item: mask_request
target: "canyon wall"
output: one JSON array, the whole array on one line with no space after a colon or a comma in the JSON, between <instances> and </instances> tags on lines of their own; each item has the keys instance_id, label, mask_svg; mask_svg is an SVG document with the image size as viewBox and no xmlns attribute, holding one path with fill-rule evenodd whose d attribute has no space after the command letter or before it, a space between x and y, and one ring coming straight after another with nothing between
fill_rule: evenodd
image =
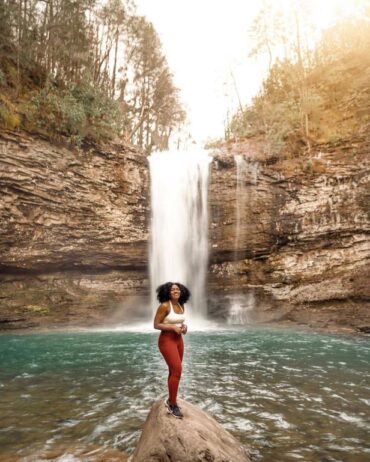
<instances>
[{"instance_id":1,"label":"canyon wall","mask_svg":"<svg viewBox=\"0 0 370 462\"><path fill-rule=\"evenodd\" d=\"M93 147L73 150L51 144L46 140L23 133L1 132L0 137L0 186L1 190L0 213L0 294L1 300L0 327L9 328L49 325L90 325L120 318L120 310L139 312L148 290L147 254L149 203L147 159L140 152L118 143L99 149Z\"/></svg>"},{"instance_id":2,"label":"canyon wall","mask_svg":"<svg viewBox=\"0 0 370 462\"><path fill-rule=\"evenodd\" d=\"M336 326L359 326L370 323L370 234L370 179L369 158L370 144L366 137L346 142L318 146L304 159L294 158L281 160L263 155L262 147L247 141L215 155L210 192L211 204L210 244L211 248L209 290L211 294L224 293L224 305L230 305L235 298L231 294L242 294L237 300L248 313L249 319L257 321L285 320L325 327ZM235 163L234 158L236 154L245 159L237 198ZM223 310L218 296L210 308L221 316ZM237 231L237 204L239 200L239 226Z\"/></svg>"},{"instance_id":3,"label":"canyon wall","mask_svg":"<svg viewBox=\"0 0 370 462\"><path fill-rule=\"evenodd\" d=\"M208 279L209 308L210 316L229 323L237 306L235 322L259 322L281 320L324 327L347 326L354 328L370 324L370 293L369 274L370 240L369 137L318 146L305 158L278 159L264 154L262 144L249 140L209 153L213 156L209 189L209 241L210 259ZM127 322L148 312L149 288L148 276L149 176L147 158L134 149L119 143L73 150L24 133L5 131L0 134L0 298L0 329L52 326L85 326ZM242 165L237 185L236 154Z\"/></svg>"}]
</instances>

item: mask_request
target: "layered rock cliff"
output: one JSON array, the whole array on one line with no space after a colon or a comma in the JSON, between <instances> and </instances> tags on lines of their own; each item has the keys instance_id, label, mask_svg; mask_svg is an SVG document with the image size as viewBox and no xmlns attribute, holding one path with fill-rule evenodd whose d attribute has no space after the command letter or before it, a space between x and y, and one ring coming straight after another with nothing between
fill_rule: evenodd
<instances>
[{"instance_id":1,"label":"layered rock cliff","mask_svg":"<svg viewBox=\"0 0 370 462\"><path fill-rule=\"evenodd\" d=\"M0 215L0 289L1 301L0 326L13 328L52 323L87 324L103 321L109 311L109 318L119 311L122 299L137 308L139 297L147 292L148 186L147 160L141 153L118 143L99 149L93 147L82 150L72 150L50 144L47 140L21 133L2 132L0 136L0 182L1 192Z\"/></svg>"},{"instance_id":2,"label":"layered rock cliff","mask_svg":"<svg viewBox=\"0 0 370 462\"><path fill-rule=\"evenodd\" d=\"M250 320L264 321L283 319L325 327L343 325L356 327L370 322L370 286L369 282L370 238L370 197L369 140L365 137L343 143L317 146L308 158L279 161L263 156L259 147L248 142L217 154L213 166L210 192L212 221L210 229L211 259L209 284L211 293L225 293L223 304L231 306L234 299L230 294L243 294L235 300L247 311ZM236 165L234 157L237 153L245 162L240 172L242 188L236 185ZM216 314L220 307L219 297L210 306ZM222 307L218 314L226 312Z\"/></svg>"},{"instance_id":3,"label":"layered rock cliff","mask_svg":"<svg viewBox=\"0 0 370 462\"><path fill-rule=\"evenodd\" d=\"M208 280L209 308L211 316L230 322L285 320L326 327L342 325L356 327L370 324L369 260L370 256L369 136L354 140L314 147L310 157L281 160L264 155L262 145L250 140L210 154L213 158L209 189L210 218L209 233L210 262ZM90 325L108 322L122 322L148 311L148 291L149 177L147 159L138 151L118 143L99 149L95 147L73 150L51 144L46 140L23 133L7 131L0 134L0 295L1 299L0 328L52 325ZM236 155L240 166L238 175Z\"/></svg>"}]
</instances>

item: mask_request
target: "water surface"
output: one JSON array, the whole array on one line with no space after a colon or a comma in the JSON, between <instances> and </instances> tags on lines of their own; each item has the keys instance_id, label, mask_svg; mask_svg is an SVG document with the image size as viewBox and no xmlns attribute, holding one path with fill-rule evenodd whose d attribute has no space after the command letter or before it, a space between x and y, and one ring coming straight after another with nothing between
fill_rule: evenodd
<instances>
[{"instance_id":1,"label":"water surface","mask_svg":"<svg viewBox=\"0 0 370 462\"><path fill-rule=\"evenodd\" d=\"M210 413L242 442L251 448L253 460L268 462L308 461L323 462L364 462L370 459L370 344L368 339L342 335L332 335L276 329L251 329L190 333L185 337L186 347L180 395ZM0 454L24 456L27 460L41 460L45 450L82 447L97 448L107 447L130 453L138 440L139 431L151 405L160 396L165 395L167 371L156 345L158 334L126 332L74 332L76 333L8 334L0 336ZM62 454L58 460L94 460L94 456L68 458Z\"/></svg>"}]
</instances>

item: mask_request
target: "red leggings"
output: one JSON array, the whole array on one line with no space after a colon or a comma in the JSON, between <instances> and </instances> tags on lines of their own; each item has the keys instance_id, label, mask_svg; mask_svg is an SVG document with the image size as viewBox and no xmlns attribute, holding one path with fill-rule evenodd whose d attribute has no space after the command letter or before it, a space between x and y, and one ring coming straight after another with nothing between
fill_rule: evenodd
<instances>
[{"instance_id":1,"label":"red leggings","mask_svg":"<svg viewBox=\"0 0 370 462\"><path fill-rule=\"evenodd\" d=\"M170 404L176 404L177 395L182 369L182 362L184 350L184 345L182 336L170 331L162 331L159 337L158 343L159 349L165 360L169 368L168 384Z\"/></svg>"}]
</instances>

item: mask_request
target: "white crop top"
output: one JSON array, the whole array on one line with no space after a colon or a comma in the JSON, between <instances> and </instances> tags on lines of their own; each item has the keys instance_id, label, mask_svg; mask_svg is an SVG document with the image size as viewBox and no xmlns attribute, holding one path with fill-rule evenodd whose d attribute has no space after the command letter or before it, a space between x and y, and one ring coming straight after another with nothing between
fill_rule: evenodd
<instances>
[{"instance_id":1,"label":"white crop top","mask_svg":"<svg viewBox=\"0 0 370 462\"><path fill-rule=\"evenodd\" d=\"M185 321L185 315L183 311L181 314L176 313L173 308L171 301L169 301L170 307L170 311L167 316L166 316L162 322L164 324L174 324L178 326L179 327L181 327Z\"/></svg>"}]
</instances>

